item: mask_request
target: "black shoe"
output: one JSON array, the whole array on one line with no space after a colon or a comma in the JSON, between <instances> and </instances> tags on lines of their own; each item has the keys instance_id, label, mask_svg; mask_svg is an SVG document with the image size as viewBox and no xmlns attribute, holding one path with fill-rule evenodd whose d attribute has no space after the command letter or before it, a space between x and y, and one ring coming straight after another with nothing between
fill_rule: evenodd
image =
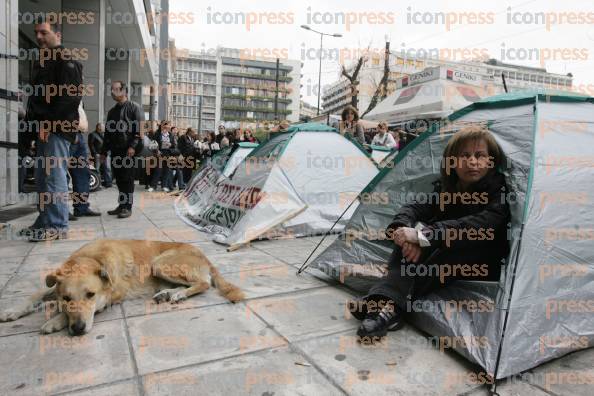
<instances>
[{"instance_id":1,"label":"black shoe","mask_svg":"<svg viewBox=\"0 0 594 396\"><path fill-rule=\"evenodd\" d=\"M110 215L118 215L122 212L123 208L119 206L116 209L108 211L107 213Z\"/></svg>"},{"instance_id":2,"label":"black shoe","mask_svg":"<svg viewBox=\"0 0 594 396\"><path fill-rule=\"evenodd\" d=\"M60 239L68 239L68 232L64 230L46 229L42 229L40 230L35 230L29 238L29 242L35 242L52 241Z\"/></svg>"},{"instance_id":3,"label":"black shoe","mask_svg":"<svg viewBox=\"0 0 594 396\"><path fill-rule=\"evenodd\" d=\"M393 305L385 305L378 314L373 316L369 315L361 324L357 332L358 337L369 337L371 338L384 337L388 331L394 331L399 329L403 326L404 322L402 317L403 315L395 309Z\"/></svg>"},{"instance_id":4,"label":"black shoe","mask_svg":"<svg viewBox=\"0 0 594 396\"><path fill-rule=\"evenodd\" d=\"M18 231L16 235L19 237L24 237L29 238L35 231L36 230L32 227L30 226L25 228L24 228L19 231Z\"/></svg>"},{"instance_id":5,"label":"black shoe","mask_svg":"<svg viewBox=\"0 0 594 396\"><path fill-rule=\"evenodd\" d=\"M68 220L70 221L74 221L78 220L78 219L75 214L69 213L69 215Z\"/></svg>"},{"instance_id":6,"label":"black shoe","mask_svg":"<svg viewBox=\"0 0 594 396\"><path fill-rule=\"evenodd\" d=\"M130 217L132 213L131 210L127 209L122 209L122 210L118 215L117 217L121 219Z\"/></svg>"},{"instance_id":7,"label":"black shoe","mask_svg":"<svg viewBox=\"0 0 594 396\"><path fill-rule=\"evenodd\" d=\"M84 216L90 217L94 217L101 216L101 213L99 212L94 211L90 209L86 209L88 210L84 212L74 212L74 215L78 217L86 217Z\"/></svg>"}]
</instances>

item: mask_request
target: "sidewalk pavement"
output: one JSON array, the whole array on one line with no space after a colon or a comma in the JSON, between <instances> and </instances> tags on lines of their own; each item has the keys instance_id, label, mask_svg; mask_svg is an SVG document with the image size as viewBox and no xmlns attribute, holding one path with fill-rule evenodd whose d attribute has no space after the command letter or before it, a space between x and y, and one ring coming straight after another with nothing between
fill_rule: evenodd
<instances>
[{"instance_id":1,"label":"sidewalk pavement","mask_svg":"<svg viewBox=\"0 0 594 396\"><path fill-rule=\"evenodd\" d=\"M0 240L0 309L22 300L43 286L45 275L86 242L97 238L146 239L189 242L200 248L228 279L244 290L247 300L231 305L213 289L177 305L157 304L144 300L132 300L116 305L97 315L93 331L82 337L69 337L66 331L46 336L38 334L46 314L39 312L14 322L0 323L0 395L244 395L487 395L486 388L474 374L480 370L452 351L441 352L427 336L407 324L403 330L389 334L384 342L373 346L359 345L354 337L358 322L345 313L344 303L353 294L341 285L306 273L296 276L295 271L322 237L257 242L230 253L181 221L174 213L172 197L159 193L136 192L133 217L121 220L105 213L116 205L116 190L112 188L91 195L91 207L104 213L100 218L83 218L71 223L71 240L37 244L15 240ZM560 358L517 377L503 380L498 388L500 395L592 395L592 385L568 380L575 374L594 376L594 348ZM13 232L33 223L34 214L10 222Z\"/></svg>"}]
</instances>

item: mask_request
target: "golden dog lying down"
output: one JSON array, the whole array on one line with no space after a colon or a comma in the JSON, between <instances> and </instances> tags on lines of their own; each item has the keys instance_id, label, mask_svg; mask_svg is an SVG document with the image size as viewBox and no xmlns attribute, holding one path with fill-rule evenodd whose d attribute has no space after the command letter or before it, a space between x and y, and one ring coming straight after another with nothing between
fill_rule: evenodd
<instances>
[{"instance_id":1,"label":"golden dog lying down","mask_svg":"<svg viewBox=\"0 0 594 396\"><path fill-rule=\"evenodd\" d=\"M46 284L50 289L35 294L22 306L12 308L0 314L0 322L15 320L35 311L46 301L56 301L58 309L55 315L42 326L41 332L46 334L59 331L66 327L71 335L81 335L91 330L94 319L94 314L115 303L121 302L125 299L150 295L158 302L169 301L174 303L207 290L211 284L217 288L222 295L232 302L240 301L245 297L239 288L226 281L198 248L185 243L135 240L111 240L103 239L90 242L76 251L55 271L47 275Z\"/></svg>"}]
</instances>

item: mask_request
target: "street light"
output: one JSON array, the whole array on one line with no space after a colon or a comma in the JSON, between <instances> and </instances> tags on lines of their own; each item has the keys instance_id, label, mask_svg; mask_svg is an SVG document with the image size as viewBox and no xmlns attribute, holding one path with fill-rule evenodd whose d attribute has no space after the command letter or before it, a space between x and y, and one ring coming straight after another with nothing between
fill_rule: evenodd
<instances>
[{"instance_id":1,"label":"street light","mask_svg":"<svg viewBox=\"0 0 594 396\"><path fill-rule=\"evenodd\" d=\"M318 91L317 114L318 116L320 113L320 106L321 84L321 69L322 62L323 40L323 36L342 37L342 35L337 33L333 34L329 34L318 31L313 29L307 25L301 25L301 28L320 34L320 41L319 68Z\"/></svg>"}]
</instances>

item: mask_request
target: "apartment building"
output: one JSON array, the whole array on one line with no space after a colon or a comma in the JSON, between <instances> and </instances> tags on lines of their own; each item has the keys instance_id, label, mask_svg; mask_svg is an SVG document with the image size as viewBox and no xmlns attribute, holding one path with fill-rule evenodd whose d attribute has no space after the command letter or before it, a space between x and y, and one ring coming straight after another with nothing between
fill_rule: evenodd
<instances>
[{"instance_id":1,"label":"apartment building","mask_svg":"<svg viewBox=\"0 0 594 396\"><path fill-rule=\"evenodd\" d=\"M274 107L277 87L276 77L277 69L276 60L246 58L239 49L219 47L215 50L198 52L178 49L176 53L177 58L176 71L173 77L173 119L176 125L183 127L192 126L206 132L216 130L218 125L224 125L228 128L247 127L258 128L267 126L276 119L287 119L292 122L299 121L300 97L301 62L285 59L279 60L278 75L278 98Z\"/></svg>"}]
</instances>

